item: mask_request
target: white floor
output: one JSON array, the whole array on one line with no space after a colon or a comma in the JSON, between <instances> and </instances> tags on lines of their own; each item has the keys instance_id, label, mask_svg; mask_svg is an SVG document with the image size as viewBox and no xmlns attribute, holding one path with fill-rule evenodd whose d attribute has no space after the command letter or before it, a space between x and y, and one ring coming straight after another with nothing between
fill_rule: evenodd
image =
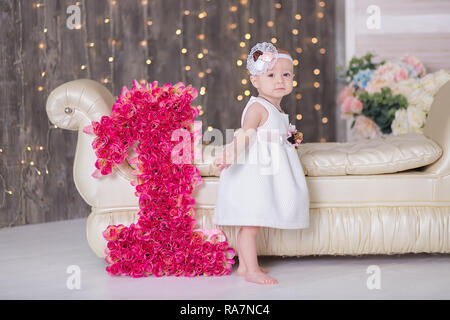
<instances>
[{"instance_id":1,"label":"white floor","mask_svg":"<svg viewBox=\"0 0 450 320\"><path fill-rule=\"evenodd\" d=\"M115 277L109 276L105 270L106 262L95 256L88 246L85 235L85 219L15 227L0 230L0 299L195 299L244 299L269 299L273 300L284 299L450 299L450 255L438 254L414 254L387 256L343 256L277 257L260 257L260 262L279 281L278 285L260 285L247 282L233 272L231 276L215 277L163 277L159 278L152 276L145 278ZM74 279L74 272L67 273L69 266L78 266L80 271L80 288L69 289L68 279ZM368 267L374 265L379 268L380 288L369 289L367 284L374 276L373 272L367 272Z\"/></svg>"}]
</instances>

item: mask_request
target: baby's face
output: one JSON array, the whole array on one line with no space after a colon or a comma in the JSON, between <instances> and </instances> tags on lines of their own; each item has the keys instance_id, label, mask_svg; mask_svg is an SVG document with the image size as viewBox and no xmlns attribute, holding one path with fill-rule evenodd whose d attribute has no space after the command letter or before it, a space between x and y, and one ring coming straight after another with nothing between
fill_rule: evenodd
<instances>
[{"instance_id":1,"label":"baby's face","mask_svg":"<svg viewBox=\"0 0 450 320\"><path fill-rule=\"evenodd\" d=\"M293 71L293 63L289 59L283 58L279 58L272 69L266 71L264 74L250 77L253 85L257 88L259 93L274 97L280 98L291 93L293 89L293 80L294 76Z\"/></svg>"}]
</instances>

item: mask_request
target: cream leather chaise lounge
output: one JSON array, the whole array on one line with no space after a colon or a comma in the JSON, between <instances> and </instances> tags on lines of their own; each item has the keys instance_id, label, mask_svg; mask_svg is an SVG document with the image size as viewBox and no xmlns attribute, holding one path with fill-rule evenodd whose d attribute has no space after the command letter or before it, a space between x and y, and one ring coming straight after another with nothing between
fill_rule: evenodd
<instances>
[{"instance_id":1,"label":"cream leather chaise lounge","mask_svg":"<svg viewBox=\"0 0 450 320\"><path fill-rule=\"evenodd\" d=\"M308 229L288 230L261 228L257 238L257 251L259 255L295 256L304 255L349 255L419 253L450 253L450 82L446 82L437 93L431 108L424 131L424 135L415 133L356 142L340 143L303 143L298 152L305 174L310 196L310 225ZM95 169L96 156L91 146L94 136L83 133L82 129L92 121L109 114L115 101L111 92L98 82L87 79L80 79L63 84L52 91L47 102L47 113L51 122L61 128L79 131L74 164L74 182L83 199L93 208L87 220L87 241L97 256L104 257L105 242L101 232L109 225L123 224L128 225L138 220L138 198L134 195L135 189L130 183L130 166L126 161L109 175L96 179L91 176ZM204 182L194 192L197 228L219 228L224 231L232 247L236 248L236 238L239 227L213 225L212 219L220 173L212 165L212 156L205 155L202 163L196 163ZM214 147L220 152L221 147Z\"/></svg>"}]
</instances>

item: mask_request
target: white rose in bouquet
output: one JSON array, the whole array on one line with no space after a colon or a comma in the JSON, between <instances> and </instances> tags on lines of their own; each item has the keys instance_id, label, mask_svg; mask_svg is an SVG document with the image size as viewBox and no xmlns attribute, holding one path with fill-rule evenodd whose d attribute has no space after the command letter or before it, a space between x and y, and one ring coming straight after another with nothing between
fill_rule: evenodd
<instances>
[{"instance_id":1,"label":"white rose in bouquet","mask_svg":"<svg viewBox=\"0 0 450 320\"><path fill-rule=\"evenodd\" d=\"M427 113L428 113L431 107L432 103L434 99L433 96L427 93L423 93L419 98L417 106L418 107L425 111Z\"/></svg>"},{"instance_id":2,"label":"white rose in bouquet","mask_svg":"<svg viewBox=\"0 0 450 320\"><path fill-rule=\"evenodd\" d=\"M399 82L392 85L392 94L394 95L401 94L407 97L412 93L412 91L419 88L419 83L416 79L412 78L410 78Z\"/></svg>"},{"instance_id":3,"label":"white rose in bouquet","mask_svg":"<svg viewBox=\"0 0 450 320\"><path fill-rule=\"evenodd\" d=\"M409 124L407 110L402 108L397 110L395 116L395 118L392 123L391 127L393 135L404 134L408 133L409 131Z\"/></svg>"},{"instance_id":4,"label":"white rose in bouquet","mask_svg":"<svg viewBox=\"0 0 450 320\"><path fill-rule=\"evenodd\" d=\"M447 82L450 81L450 73L447 71L443 69L440 70L434 73L433 74L435 78L435 82L438 87L439 88Z\"/></svg>"},{"instance_id":5,"label":"white rose in bouquet","mask_svg":"<svg viewBox=\"0 0 450 320\"><path fill-rule=\"evenodd\" d=\"M415 132L422 133L421 127L422 128L423 128L425 121L427 113L422 109L420 107L414 106L409 106L407 109L407 113L410 131Z\"/></svg>"},{"instance_id":6,"label":"white rose in bouquet","mask_svg":"<svg viewBox=\"0 0 450 320\"><path fill-rule=\"evenodd\" d=\"M419 80L419 84L421 88L423 88L424 91L433 96L434 96L439 88L435 82L434 75L430 73L431 74L428 74Z\"/></svg>"}]
</instances>

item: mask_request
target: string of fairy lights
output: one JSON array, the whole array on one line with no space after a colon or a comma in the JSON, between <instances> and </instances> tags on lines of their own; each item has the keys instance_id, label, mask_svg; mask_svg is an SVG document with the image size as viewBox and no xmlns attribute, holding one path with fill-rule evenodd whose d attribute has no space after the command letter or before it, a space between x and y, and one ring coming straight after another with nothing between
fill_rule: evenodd
<instances>
[{"instance_id":1,"label":"string of fairy lights","mask_svg":"<svg viewBox=\"0 0 450 320\"><path fill-rule=\"evenodd\" d=\"M200 24L200 31L196 37L199 49L189 49L184 46L183 24L175 30L175 35L181 37L180 60L187 63L182 68L182 75L184 79L193 72L193 63L198 71L197 76L200 80L199 93L199 116L205 115L205 111L208 76L212 74L212 70L208 65L208 49L203 45L206 39L205 31L208 12L206 4L217 0L207 0L197 8L184 8L180 14L186 18L191 17L196 18ZM48 164L51 157L48 149L41 145L34 146L27 145L19 161L24 168L27 164L37 175L49 174ZM235 57L234 63L242 70L240 83L242 87L241 92L235 95L236 101L241 101L250 94L250 82L247 78L245 61L253 43L251 33L247 32L237 44L239 56ZM302 14L294 9L293 16L295 24L291 30L295 51L293 55L294 73L298 74L302 64L299 57L303 52L303 48L295 46L299 42L297 37L302 37L304 43L310 42L317 47L318 55L325 55L327 50L319 45L319 38L315 36L304 36L300 30L300 23L302 19ZM144 11L144 39L138 44L144 48L145 59L144 63L148 68L153 62L149 50L147 39L153 25L153 21L147 17L148 0L142 0L141 4ZM110 56L105 58L110 65L110 74L102 76L97 80L104 84L110 84L114 93L114 70L113 63L117 44L115 39L108 39L111 50ZM110 34L113 35L113 10L117 9L118 0L110 0L109 16L103 18L103 23L110 25ZM40 152L47 151L47 160L43 169L38 169L32 155L33 151ZM247 21L249 25L257 24L269 28L275 34L275 23L273 19L266 21L258 21L253 17L249 17ZM315 89L321 89L321 67L316 66L312 71L315 78L312 85ZM249 5L249 0L239 0L238 4L229 5L229 12L237 14L241 8ZM328 118L322 115L322 107L320 103L315 103L314 108L318 113L318 118L322 126L328 124ZM317 6L316 13L316 19L324 19L324 9L326 5L325 1L316 1ZM45 83L46 71L41 71L42 84L37 87L37 91L50 90L43 85ZM0 175L5 194L12 195L15 191L6 186L5 178ZM97 44L86 39L86 49L95 50ZM49 145L50 131L59 127L50 123L47 135L47 146ZM41 9L45 4L38 2L29 2L34 9ZM227 27L231 30L235 30L239 27L237 23L230 23ZM86 64L82 64L78 67L84 71L91 72ZM47 44L41 40L38 44L39 49L45 49ZM282 9L282 3L277 2L273 4L275 9ZM302 93L297 91L295 95L296 100L302 100ZM295 120L302 120L302 113L296 113ZM275 36L270 39L271 43L276 44L278 40ZM298 82L294 80L294 90L299 87ZM44 40L48 29L43 26ZM213 131L213 126L207 126L207 131ZM6 151L0 145L0 155ZM319 142L326 142L325 138L321 137ZM80 29L83 25L76 25L75 29ZM81 3L77 1L75 5L80 7ZM142 84L147 79L139 79ZM86 23L85 17L82 24ZM83 8L86 5L83 0ZM2 206L5 200L3 196Z\"/></svg>"}]
</instances>

